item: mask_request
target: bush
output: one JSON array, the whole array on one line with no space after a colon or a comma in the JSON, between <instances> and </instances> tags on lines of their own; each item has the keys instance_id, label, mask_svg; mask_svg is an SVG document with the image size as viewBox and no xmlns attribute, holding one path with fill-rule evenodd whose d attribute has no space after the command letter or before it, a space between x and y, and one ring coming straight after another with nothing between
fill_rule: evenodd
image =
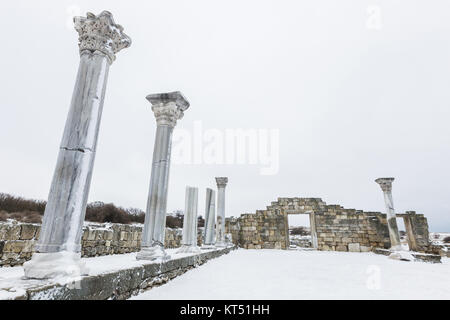
<instances>
[{"instance_id":1,"label":"bush","mask_svg":"<svg viewBox=\"0 0 450 320\"><path fill-rule=\"evenodd\" d=\"M5 211L0 211L0 221L6 221L8 217L8 213Z\"/></svg>"},{"instance_id":2,"label":"bush","mask_svg":"<svg viewBox=\"0 0 450 320\"><path fill-rule=\"evenodd\" d=\"M128 209L124 209L120 207L116 207L113 203L106 204L99 202L95 202L88 205L86 211L86 215L85 220L87 221L103 223L105 222L126 224L133 223L144 223L145 213L141 210L133 208Z\"/></svg>"},{"instance_id":3,"label":"bush","mask_svg":"<svg viewBox=\"0 0 450 320\"><path fill-rule=\"evenodd\" d=\"M5 221L8 219L14 219L21 222L34 223L41 223L42 217L45 210L46 202L44 201L31 200L13 196L4 193L0 193L0 221ZM120 207L116 207L113 203L106 204L102 202L94 202L87 205L85 221L104 223L105 222L129 224L130 223L144 223L145 214L142 210L134 208L124 209Z\"/></svg>"},{"instance_id":4,"label":"bush","mask_svg":"<svg viewBox=\"0 0 450 320\"><path fill-rule=\"evenodd\" d=\"M17 197L3 193L0 193L0 210L5 211L9 213L16 212L21 212L26 211L37 212L43 214L45 209L46 203L45 201L29 200L21 197Z\"/></svg>"},{"instance_id":5,"label":"bush","mask_svg":"<svg viewBox=\"0 0 450 320\"><path fill-rule=\"evenodd\" d=\"M166 227L173 228L182 228L183 224L183 216L178 215L176 216L167 216L166 219Z\"/></svg>"},{"instance_id":6,"label":"bush","mask_svg":"<svg viewBox=\"0 0 450 320\"><path fill-rule=\"evenodd\" d=\"M310 233L306 228L301 226L302 227L295 227L291 229L290 230L290 234L293 235L299 235L303 236L310 235Z\"/></svg>"},{"instance_id":7,"label":"bush","mask_svg":"<svg viewBox=\"0 0 450 320\"><path fill-rule=\"evenodd\" d=\"M200 215L198 218L198 227L204 227L205 223L205 219L202 219L204 218Z\"/></svg>"},{"instance_id":8,"label":"bush","mask_svg":"<svg viewBox=\"0 0 450 320\"><path fill-rule=\"evenodd\" d=\"M445 243L450 243L450 236L448 236L444 238L443 241Z\"/></svg>"},{"instance_id":9,"label":"bush","mask_svg":"<svg viewBox=\"0 0 450 320\"><path fill-rule=\"evenodd\" d=\"M1 211L0 214L0 221L5 221L8 219L13 219L20 222L31 223L41 223L42 216L40 213L32 211L28 211L18 212L9 213L5 211Z\"/></svg>"}]
</instances>

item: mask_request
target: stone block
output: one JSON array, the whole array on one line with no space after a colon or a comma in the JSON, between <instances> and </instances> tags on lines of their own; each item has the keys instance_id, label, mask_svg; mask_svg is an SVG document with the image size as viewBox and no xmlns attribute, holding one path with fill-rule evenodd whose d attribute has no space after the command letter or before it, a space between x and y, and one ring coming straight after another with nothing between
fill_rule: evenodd
<instances>
[{"instance_id":1,"label":"stone block","mask_svg":"<svg viewBox=\"0 0 450 320\"><path fill-rule=\"evenodd\" d=\"M23 240L30 240L34 238L37 228L37 226L30 224L22 224L21 227L21 232L20 239Z\"/></svg>"},{"instance_id":2,"label":"stone block","mask_svg":"<svg viewBox=\"0 0 450 320\"><path fill-rule=\"evenodd\" d=\"M360 252L360 244L358 243L350 243L349 242L348 247L349 252Z\"/></svg>"}]
</instances>

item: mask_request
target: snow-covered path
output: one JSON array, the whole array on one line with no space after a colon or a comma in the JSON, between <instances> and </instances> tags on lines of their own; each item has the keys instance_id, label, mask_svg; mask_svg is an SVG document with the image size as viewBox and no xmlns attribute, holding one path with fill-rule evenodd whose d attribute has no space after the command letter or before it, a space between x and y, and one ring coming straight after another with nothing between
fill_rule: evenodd
<instances>
[{"instance_id":1,"label":"snow-covered path","mask_svg":"<svg viewBox=\"0 0 450 320\"><path fill-rule=\"evenodd\" d=\"M407 262L391 260L384 256L371 253L356 253L312 251L252 250L239 249L227 255L213 260L174 279L163 286L154 288L131 299L450 299L450 259L443 258L443 264L432 264L420 262Z\"/></svg>"}]
</instances>

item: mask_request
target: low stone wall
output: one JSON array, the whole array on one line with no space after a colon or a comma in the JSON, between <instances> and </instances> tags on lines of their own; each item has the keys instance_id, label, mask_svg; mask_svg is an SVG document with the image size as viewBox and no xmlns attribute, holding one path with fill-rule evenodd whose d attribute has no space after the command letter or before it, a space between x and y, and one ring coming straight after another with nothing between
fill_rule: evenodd
<instances>
[{"instance_id":1,"label":"low stone wall","mask_svg":"<svg viewBox=\"0 0 450 320\"><path fill-rule=\"evenodd\" d=\"M82 244L82 257L88 257L135 252L140 250L142 226L138 225L110 224L89 224L83 227ZM12 222L0 223L0 266L11 266L20 265L31 258L36 243L39 237L40 229L40 224L29 224ZM176 229L166 228L165 237L165 244L166 248L176 248L181 246L182 234L182 229ZM198 228L198 244L202 245L202 236L203 228Z\"/></svg>"},{"instance_id":2,"label":"low stone wall","mask_svg":"<svg viewBox=\"0 0 450 320\"><path fill-rule=\"evenodd\" d=\"M51 280L34 280L18 279L15 283L15 292L8 293L7 299L22 300L105 300L109 299L116 300L123 300L144 291L163 284L176 277L186 272L203 264L211 259L216 258L228 253L237 247L229 247L227 248L203 251L198 254L173 258L165 262L143 262L138 266L121 267L118 271L111 265L111 271L103 272L99 274L84 276L74 282L63 284L55 282ZM0 281L0 296L2 290L8 290L7 286L3 288Z\"/></svg>"}]
</instances>

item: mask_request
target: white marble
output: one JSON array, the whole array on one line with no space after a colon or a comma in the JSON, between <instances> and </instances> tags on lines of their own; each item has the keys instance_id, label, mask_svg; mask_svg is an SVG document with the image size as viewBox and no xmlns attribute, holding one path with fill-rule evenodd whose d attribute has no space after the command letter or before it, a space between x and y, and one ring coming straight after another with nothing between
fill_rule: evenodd
<instances>
[{"instance_id":1,"label":"white marble","mask_svg":"<svg viewBox=\"0 0 450 320\"><path fill-rule=\"evenodd\" d=\"M210 248L214 247L215 243L215 191L207 187L206 192L205 215L204 239L202 248Z\"/></svg>"},{"instance_id":2,"label":"white marble","mask_svg":"<svg viewBox=\"0 0 450 320\"><path fill-rule=\"evenodd\" d=\"M79 35L79 48L81 54L85 51L93 52L98 51L106 55L111 63L116 59L115 54L121 50L130 46L131 44L131 40L127 35L123 33L123 27L115 22L111 13L107 11L103 11L97 16L89 12L88 12L86 17L74 17L74 26Z\"/></svg>"},{"instance_id":3,"label":"white marble","mask_svg":"<svg viewBox=\"0 0 450 320\"><path fill-rule=\"evenodd\" d=\"M225 239L225 188L228 182L228 177L215 177L216 181L218 190L217 203L217 211L216 234L216 247L226 247L227 245Z\"/></svg>"},{"instance_id":4,"label":"white marble","mask_svg":"<svg viewBox=\"0 0 450 320\"><path fill-rule=\"evenodd\" d=\"M176 253L190 253L199 252L200 250L197 245L197 241L198 219L197 215L198 213L198 188L194 187L186 186L185 203L185 208L183 221L182 244L180 248Z\"/></svg>"},{"instance_id":5,"label":"white marble","mask_svg":"<svg viewBox=\"0 0 450 320\"><path fill-rule=\"evenodd\" d=\"M25 276L34 278L39 277L45 278L58 276L57 274L66 275L67 263L72 264L74 269L80 268L78 261L81 248L82 229L94 163L96 146L101 118L109 68L113 60L110 56L111 52L115 53L129 46L132 41L122 33L122 27L115 25L110 12L102 12L98 17L89 13L87 18L75 17L75 28L79 34L80 62L70 108L68 114L55 170L43 219L39 240L36 246L37 253L33 255L32 260L24 264ZM96 40L95 45L86 45L87 39ZM61 259L61 252L66 252L70 259Z\"/></svg>"},{"instance_id":6,"label":"white marble","mask_svg":"<svg viewBox=\"0 0 450 320\"><path fill-rule=\"evenodd\" d=\"M175 92L148 95L147 99L152 105L152 110L155 116L157 124L150 181L150 185L143 231L142 236L141 250L136 257L139 260L167 259L169 258L164 249L165 226L166 218L167 195L169 179L170 160L172 137L173 130L178 120L182 118L184 111L189 107L189 103L180 92Z\"/></svg>"},{"instance_id":7,"label":"white marble","mask_svg":"<svg viewBox=\"0 0 450 320\"><path fill-rule=\"evenodd\" d=\"M383 192L385 204L386 206L387 220L391 245L391 250L395 251L399 251L403 250L401 245L400 236L396 220L396 217L392 195L392 183L394 180L394 178L379 178L374 181L379 184Z\"/></svg>"}]
</instances>

